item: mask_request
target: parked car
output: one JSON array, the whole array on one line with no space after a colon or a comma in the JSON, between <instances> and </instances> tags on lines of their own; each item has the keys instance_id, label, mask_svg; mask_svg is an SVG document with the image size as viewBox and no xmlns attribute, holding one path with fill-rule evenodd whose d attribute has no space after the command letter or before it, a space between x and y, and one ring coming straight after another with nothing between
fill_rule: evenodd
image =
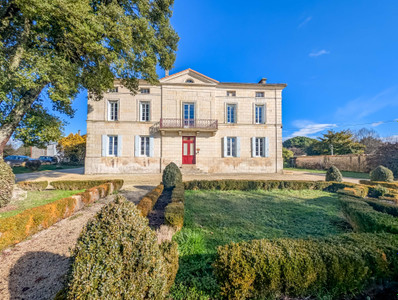
<instances>
[{"instance_id":1,"label":"parked car","mask_svg":"<svg viewBox=\"0 0 398 300\"><path fill-rule=\"evenodd\" d=\"M15 155L11 155L4 158L4 161L12 167L23 166L24 166L25 162L31 159L31 158L27 156Z\"/></svg>"},{"instance_id":2,"label":"parked car","mask_svg":"<svg viewBox=\"0 0 398 300\"><path fill-rule=\"evenodd\" d=\"M40 160L42 164L57 164L57 160L56 157L50 156L40 156L38 159Z\"/></svg>"}]
</instances>

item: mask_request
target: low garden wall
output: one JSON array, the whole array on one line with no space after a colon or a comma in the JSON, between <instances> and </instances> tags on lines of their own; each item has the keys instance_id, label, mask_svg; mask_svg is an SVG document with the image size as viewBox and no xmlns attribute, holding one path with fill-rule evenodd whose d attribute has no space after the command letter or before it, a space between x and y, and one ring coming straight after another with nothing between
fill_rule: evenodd
<instances>
[{"instance_id":1,"label":"low garden wall","mask_svg":"<svg viewBox=\"0 0 398 300\"><path fill-rule=\"evenodd\" d=\"M85 206L111 194L121 188L123 184L123 180L102 181L100 185L88 189L84 192L65 198L53 202L45 205L28 209L14 216L0 219L0 251L12 245L20 242L26 238L46 228L63 219L68 217ZM75 181L70 181L69 185L65 180L64 187L70 186L70 190L78 189ZM93 182L86 181L86 186L94 186ZM25 186L31 187L31 184L26 183Z\"/></svg>"},{"instance_id":2,"label":"low garden wall","mask_svg":"<svg viewBox=\"0 0 398 300\"><path fill-rule=\"evenodd\" d=\"M367 162L367 155L319 155L317 156L301 156L294 158L293 163L294 167L308 169L314 169L325 170L329 168L333 165L337 167L340 171L364 172L369 172L370 168Z\"/></svg>"}]
</instances>

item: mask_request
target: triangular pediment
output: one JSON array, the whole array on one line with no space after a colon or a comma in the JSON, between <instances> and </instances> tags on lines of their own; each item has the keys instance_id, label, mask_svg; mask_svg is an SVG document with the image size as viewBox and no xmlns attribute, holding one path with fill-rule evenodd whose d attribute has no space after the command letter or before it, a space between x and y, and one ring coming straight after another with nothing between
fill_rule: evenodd
<instances>
[{"instance_id":1,"label":"triangular pediment","mask_svg":"<svg viewBox=\"0 0 398 300\"><path fill-rule=\"evenodd\" d=\"M186 70L173 74L170 75L160 79L160 83L165 83L186 84L209 84L214 85L218 83L218 81L211 78L191 69L186 69Z\"/></svg>"}]
</instances>

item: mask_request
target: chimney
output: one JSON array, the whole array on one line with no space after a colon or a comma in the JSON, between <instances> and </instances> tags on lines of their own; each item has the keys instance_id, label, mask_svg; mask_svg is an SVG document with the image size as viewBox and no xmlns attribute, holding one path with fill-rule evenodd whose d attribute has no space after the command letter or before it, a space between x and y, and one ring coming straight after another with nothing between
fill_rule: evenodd
<instances>
[{"instance_id":1,"label":"chimney","mask_svg":"<svg viewBox=\"0 0 398 300\"><path fill-rule=\"evenodd\" d=\"M165 70L165 77L169 76L169 70Z\"/></svg>"},{"instance_id":2,"label":"chimney","mask_svg":"<svg viewBox=\"0 0 398 300\"><path fill-rule=\"evenodd\" d=\"M263 78L257 83L262 84L266 84L267 78Z\"/></svg>"}]
</instances>

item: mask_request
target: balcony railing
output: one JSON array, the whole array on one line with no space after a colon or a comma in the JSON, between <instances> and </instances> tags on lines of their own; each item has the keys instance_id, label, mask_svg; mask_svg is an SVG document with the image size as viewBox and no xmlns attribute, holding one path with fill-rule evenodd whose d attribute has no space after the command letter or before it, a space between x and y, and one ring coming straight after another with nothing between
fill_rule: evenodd
<instances>
[{"instance_id":1,"label":"balcony railing","mask_svg":"<svg viewBox=\"0 0 398 300\"><path fill-rule=\"evenodd\" d=\"M217 131L218 127L218 121L210 119L185 119L167 118L163 118L159 120L161 121L152 126L151 131L153 132L165 130L192 130Z\"/></svg>"}]
</instances>

